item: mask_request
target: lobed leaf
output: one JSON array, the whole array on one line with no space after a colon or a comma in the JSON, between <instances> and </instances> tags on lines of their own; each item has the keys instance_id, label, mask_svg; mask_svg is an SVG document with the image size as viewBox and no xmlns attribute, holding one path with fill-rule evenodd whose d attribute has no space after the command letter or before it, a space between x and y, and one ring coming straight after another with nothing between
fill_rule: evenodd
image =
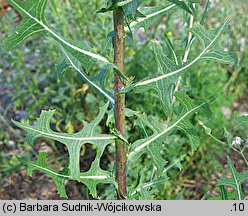
<instances>
[{"instance_id":1,"label":"lobed leaf","mask_svg":"<svg viewBox=\"0 0 248 216\"><path fill-rule=\"evenodd\" d=\"M248 171L245 171L241 173L238 173L235 168L230 158L228 156L228 160L227 160L232 177L230 178L222 178L218 180L217 181L217 185L220 186L226 186L230 187L234 189L236 195L236 199L241 200L242 200L244 195L243 194L241 185L243 182L248 180Z\"/></svg>"},{"instance_id":2,"label":"lobed leaf","mask_svg":"<svg viewBox=\"0 0 248 216\"><path fill-rule=\"evenodd\" d=\"M158 17L162 16L172 9L176 7L176 5L174 4L167 4L164 6L155 7L151 7L141 8L140 11L143 15L144 13L144 17L140 17L130 23L129 26L132 31L135 30L140 29L138 28L142 27L147 30L151 23L157 19ZM127 31L128 29L126 26L125 30Z\"/></svg>"},{"instance_id":3,"label":"lobed leaf","mask_svg":"<svg viewBox=\"0 0 248 216\"><path fill-rule=\"evenodd\" d=\"M39 153L37 161L33 162L27 161L23 161L23 162L28 168L28 173L31 178L33 173L36 169L45 173L50 177L51 177L55 184L58 192L61 197L63 197L67 198L67 196L65 186L65 181L69 179L70 178L67 167L66 167L61 171L58 172L47 167L46 163L47 153L45 152Z\"/></svg>"},{"instance_id":4,"label":"lobed leaf","mask_svg":"<svg viewBox=\"0 0 248 216\"><path fill-rule=\"evenodd\" d=\"M61 61L60 65L57 69L62 73L67 69L69 64L81 75L84 81L88 83L92 87L93 84L96 91L101 89L94 81L89 78L85 72L90 70L91 68L95 67L99 68L100 67L105 69L116 68L114 64L111 63L104 57L95 52L93 48L88 45L74 41L65 39L48 26L45 17L45 11L47 0L30 0L24 3L19 0L8 0L9 4L22 16L22 20L15 32L15 34L9 37L4 41L5 48L8 52L13 49L22 43L28 38L33 35L39 33L45 34L53 38L59 45L62 49L63 55L68 55L67 61L63 60ZM113 99L109 98L109 94L102 88L103 95L109 100L113 103ZM60 66L63 65L62 69Z\"/></svg>"},{"instance_id":5,"label":"lobed leaf","mask_svg":"<svg viewBox=\"0 0 248 216\"><path fill-rule=\"evenodd\" d=\"M193 2L197 2L195 1L192 2L192 1L185 2L185 0L169 0L170 2L175 4L187 12L195 16L196 16L196 12L193 6L192 5ZM200 3L200 1L196 1L199 3Z\"/></svg>"},{"instance_id":6,"label":"lobed leaf","mask_svg":"<svg viewBox=\"0 0 248 216\"><path fill-rule=\"evenodd\" d=\"M34 126L18 123L20 122L13 121L14 124L27 132L26 139L25 139L28 143L33 144L36 139L42 137L52 139L57 141L67 146L69 154L69 178L75 180L82 182L87 186L88 186L92 194L95 194L96 190L96 185L101 182L113 182L110 177L110 174L106 171L102 170L99 163L102 155L107 145L113 142L116 137L111 135L103 134L98 134L95 132L95 128L100 122L103 118L106 112L108 107L108 103L101 108L99 113L94 120L89 123L83 121L84 127L80 132L73 134L67 134L55 132L50 128L51 119L54 113L54 110L46 111L42 111L41 115L37 120L37 124ZM82 146L87 143L97 146L97 154L94 162L92 163L91 168L88 172L80 173L80 153Z\"/></svg>"},{"instance_id":7,"label":"lobed leaf","mask_svg":"<svg viewBox=\"0 0 248 216\"><path fill-rule=\"evenodd\" d=\"M122 7L124 12L125 16L129 16L130 15L134 18L138 8L140 5L144 0L125 0L127 1L122 1L118 3L117 2L117 6Z\"/></svg>"},{"instance_id":8,"label":"lobed leaf","mask_svg":"<svg viewBox=\"0 0 248 216\"><path fill-rule=\"evenodd\" d=\"M82 70L82 64L72 55L64 49L61 46L62 55L63 53L63 58L57 66L59 75L61 75L70 67L74 68L81 76L80 76L90 87L96 91L96 93L104 98L108 99L108 100L111 104L112 108L114 105L114 95L110 91L105 88L105 84L104 84L106 76L109 70L108 69L104 69L102 72L95 76L96 77L91 78L85 73Z\"/></svg>"},{"instance_id":9,"label":"lobed leaf","mask_svg":"<svg viewBox=\"0 0 248 216\"><path fill-rule=\"evenodd\" d=\"M137 18L132 21L125 27L126 34L126 44L133 44L133 37L132 32L137 30L142 27L146 30L148 30L149 26L151 25L153 21L157 20L160 16L162 16L170 11L177 5L173 4L166 4L165 6L153 7L140 8L140 13L144 16L141 16ZM113 49L113 45L114 31L111 31L108 35L102 47L102 53L107 53L111 50Z\"/></svg>"},{"instance_id":10,"label":"lobed leaf","mask_svg":"<svg viewBox=\"0 0 248 216\"><path fill-rule=\"evenodd\" d=\"M168 171L169 170L174 167L178 168L181 172L182 168L182 161L185 159L186 155L182 155L178 158L173 158L169 165L164 168L163 173L167 173Z\"/></svg>"},{"instance_id":11,"label":"lobed leaf","mask_svg":"<svg viewBox=\"0 0 248 216\"><path fill-rule=\"evenodd\" d=\"M51 177L54 182L56 186L56 188L60 196L63 197L67 198L67 195L65 187L65 182L70 179L74 180L70 174L70 173L67 166L61 171L56 171L51 169L47 167L46 163L47 153L43 152L39 154L37 161L33 162L27 161L23 161L23 162L28 168L28 174L32 177L33 172L37 170L41 171L45 173L50 177ZM77 181L81 182L86 185L89 189L91 194L94 196L97 194L96 189L97 184L102 183L111 183L115 185L116 185L114 179L110 176L108 172L98 168L99 166L99 161L97 158L92 164L91 168L89 171L80 174L80 179Z\"/></svg>"},{"instance_id":12,"label":"lobed leaf","mask_svg":"<svg viewBox=\"0 0 248 216\"><path fill-rule=\"evenodd\" d=\"M235 127L239 127L243 125L248 125L248 116L243 116L239 117L238 121Z\"/></svg>"},{"instance_id":13,"label":"lobed leaf","mask_svg":"<svg viewBox=\"0 0 248 216\"><path fill-rule=\"evenodd\" d=\"M147 146L148 151L151 155L155 165L157 169L157 173L159 177L162 173L166 164L167 164L167 160L166 162L161 155L162 143L163 140L157 140ZM149 119L146 114L139 114L138 112L137 116L138 118L136 122L136 126L139 126L144 132L147 138L149 135L146 128L148 128L154 133L152 134L157 134L161 132L162 132L163 128L164 125L160 122L159 122L154 119Z\"/></svg>"},{"instance_id":14,"label":"lobed leaf","mask_svg":"<svg viewBox=\"0 0 248 216\"><path fill-rule=\"evenodd\" d=\"M238 62L237 58L235 54L231 52L225 51L219 46L218 41L220 35L227 27L229 21L227 18L224 23L218 28L214 30L206 30L204 27L200 26L195 27L190 30L201 42L203 47L202 51L194 60L190 61L183 65L178 65L170 60L166 55L161 46L158 42L153 42L152 44L155 55L157 61L158 67L156 76L148 77L144 80L130 85L123 89L120 93L126 93L134 89L136 93L143 92L147 90L153 89L157 91L159 98L163 105L166 113L167 114L171 112L172 93L175 86L175 84L179 77L186 73L191 67L201 60L215 60L222 63L236 65Z\"/></svg>"},{"instance_id":15,"label":"lobed leaf","mask_svg":"<svg viewBox=\"0 0 248 216\"><path fill-rule=\"evenodd\" d=\"M211 111L209 108L209 104L215 100L215 97L212 97L206 101L198 101L196 102L190 98L184 93L176 92L175 96L182 106L176 108L174 114L178 117L172 121L168 128L164 127L161 131L161 127L156 127L156 130L153 130L153 134L145 138L135 141L131 146L130 151L128 157L129 160L134 160L141 156L144 152L145 153L147 148L150 148L150 145L155 145L155 143L163 141L163 139L174 131L179 130L186 134L189 138L192 151L195 151L200 145L200 137L197 133L192 124L190 120L191 116L196 112L200 110L208 117L211 115ZM161 150L159 147L156 151ZM163 163L158 166L163 166Z\"/></svg>"},{"instance_id":16,"label":"lobed leaf","mask_svg":"<svg viewBox=\"0 0 248 216\"><path fill-rule=\"evenodd\" d=\"M140 182L138 186L134 189L129 191L130 195L130 197L133 197L138 195L140 196L140 200L153 200L153 195L154 189L155 187L155 190L158 185L168 183L169 179L167 178L158 178L160 179L156 179L149 182L144 183Z\"/></svg>"},{"instance_id":17,"label":"lobed leaf","mask_svg":"<svg viewBox=\"0 0 248 216\"><path fill-rule=\"evenodd\" d=\"M159 177L155 178L152 177L150 181L146 182L144 182L142 176L143 176L141 173L141 178L140 178L138 183L135 188L131 188L127 191L129 191L129 197L133 198L138 196L141 200L145 200L149 199L149 200L153 199L153 194L156 193L157 193L157 186L161 184L168 184L169 180L169 179L166 174L167 174L168 170L172 168L173 167L178 167L181 171L181 162L185 157L185 155L182 155L181 157L177 159L173 159L171 163L166 167L165 167L163 172L163 176L158 174L158 176Z\"/></svg>"},{"instance_id":18,"label":"lobed leaf","mask_svg":"<svg viewBox=\"0 0 248 216\"><path fill-rule=\"evenodd\" d=\"M208 200L231 200L235 199L236 195L234 191L232 191L230 192L226 190L225 186L221 185L220 185L218 190L219 190L220 195L216 197L209 197Z\"/></svg>"}]
</instances>

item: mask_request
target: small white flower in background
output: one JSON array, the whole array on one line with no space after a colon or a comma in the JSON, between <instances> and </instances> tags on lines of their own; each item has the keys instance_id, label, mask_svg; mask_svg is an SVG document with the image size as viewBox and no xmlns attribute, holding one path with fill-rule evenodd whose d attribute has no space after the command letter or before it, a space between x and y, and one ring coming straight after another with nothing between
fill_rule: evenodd
<instances>
[{"instance_id":1,"label":"small white flower in background","mask_svg":"<svg viewBox=\"0 0 248 216\"><path fill-rule=\"evenodd\" d=\"M240 144L244 141L239 137L234 137L232 141L232 145L237 146L242 145Z\"/></svg>"},{"instance_id":2,"label":"small white flower in background","mask_svg":"<svg viewBox=\"0 0 248 216\"><path fill-rule=\"evenodd\" d=\"M26 48L24 49L25 53L30 53L30 49L28 48Z\"/></svg>"}]
</instances>

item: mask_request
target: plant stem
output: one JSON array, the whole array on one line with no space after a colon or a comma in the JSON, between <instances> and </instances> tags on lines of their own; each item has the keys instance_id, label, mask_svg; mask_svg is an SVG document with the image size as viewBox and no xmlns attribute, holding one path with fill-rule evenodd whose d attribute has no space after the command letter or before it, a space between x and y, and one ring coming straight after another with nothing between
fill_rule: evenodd
<instances>
[{"instance_id":1,"label":"plant stem","mask_svg":"<svg viewBox=\"0 0 248 216\"><path fill-rule=\"evenodd\" d=\"M248 166L248 161L243 152L245 149L246 148L241 149L241 148L238 144L238 148L240 149L237 149L231 144L223 142L217 138L213 135L211 133L211 129L210 132L207 133L208 137L209 136L217 142L223 145L227 145L228 146L233 150L239 154L241 155L247 166ZM204 128L205 131L207 128L201 120L198 120L198 122L200 125L200 126Z\"/></svg>"},{"instance_id":2,"label":"plant stem","mask_svg":"<svg viewBox=\"0 0 248 216\"><path fill-rule=\"evenodd\" d=\"M238 150L231 145L232 144L228 144L226 143L221 141L210 133L209 136L219 143L224 144L222 145L227 145L233 150L239 154L240 154L244 161L245 161L246 165L247 167L248 165L248 161L245 156L242 149L239 147L239 150Z\"/></svg>"},{"instance_id":3,"label":"plant stem","mask_svg":"<svg viewBox=\"0 0 248 216\"><path fill-rule=\"evenodd\" d=\"M187 45L184 55L183 59L183 63L187 62L187 61L189 54L192 42L192 38L193 36L191 32L189 31L187 43ZM194 16L192 15L190 15L189 29L191 29L193 27L194 21ZM193 3L193 7L195 8L195 3Z\"/></svg>"},{"instance_id":4,"label":"plant stem","mask_svg":"<svg viewBox=\"0 0 248 216\"><path fill-rule=\"evenodd\" d=\"M125 40L124 23L124 17L122 8L116 7L113 12L114 24L114 62L117 67L120 71L120 72L124 74L124 44ZM116 146L116 178L118 185L118 198L123 200L126 193L126 160L127 162L126 153L126 145L123 140L117 139L115 144ZM115 100L115 124L116 128L123 137L125 134L125 94L116 94L124 88L124 81L115 70L114 78Z\"/></svg>"},{"instance_id":5,"label":"plant stem","mask_svg":"<svg viewBox=\"0 0 248 216\"><path fill-rule=\"evenodd\" d=\"M243 158L246 164L247 167L248 165L248 161L245 156L243 152L244 152L244 149L241 149L239 145L240 154Z\"/></svg>"},{"instance_id":6,"label":"plant stem","mask_svg":"<svg viewBox=\"0 0 248 216\"><path fill-rule=\"evenodd\" d=\"M247 167L248 165L248 161L245 156L242 150L240 153L246 164Z\"/></svg>"}]
</instances>

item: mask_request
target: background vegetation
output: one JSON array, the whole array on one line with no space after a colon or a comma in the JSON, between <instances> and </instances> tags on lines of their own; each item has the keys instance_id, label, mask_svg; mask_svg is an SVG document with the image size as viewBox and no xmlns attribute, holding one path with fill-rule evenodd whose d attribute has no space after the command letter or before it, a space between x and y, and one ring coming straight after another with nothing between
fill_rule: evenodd
<instances>
[{"instance_id":1,"label":"background vegetation","mask_svg":"<svg viewBox=\"0 0 248 216\"><path fill-rule=\"evenodd\" d=\"M86 84L82 84L73 70L66 72L62 78L56 75L56 69L55 64L59 62L60 54L54 44L42 37L36 36L9 55L0 51L0 199L22 199L27 198L50 199L59 199L55 187L49 178L44 173L36 172L34 179L28 177L24 168L17 157L35 158L38 152L48 151L48 165L58 170L66 162L64 158L67 153L66 148L48 140L40 140L38 145L32 147L23 141L23 133L12 125L11 119L22 121L29 118L34 122L42 109L56 109L53 127L58 131L72 133L80 130L82 126L82 119L89 121L95 116L98 111L97 107L102 104L96 95ZM222 92L212 106L214 114L207 123L215 137L224 140L228 132L248 140L248 133L245 128L235 131L236 117L241 115L248 114L248 72L247 49L246 45L248 24L245 8L247 3L243 0L236 1L226 0L212 0L204 24L208 28L218 26L226 16L231 18L231 28L222 39L222 45L238 53L241 60L239 68L232 68L212 62L202 62L193 67L181 87L193 98L200 98ZM170 179L169 183L160 186L158 199L174 199L182 194L182 199L200 199L219 194L215 189L216 179L225 175L226 159L227 153L232 158L238 171L244 171L246 167L240 156L206 135L201 147L196 153L192 154L186 139L182 134L176 133L169 137L165 143L164 159L170 161L184 154L186 155L179 166L170 170L168 175ZM83 39L90 44L94 44L98 52L110 53L103 45L107 35L113 28L111 12L103 15L95 13L107 3L103 0L66 0L62 2L58 0L50 0L47 13L49 21L55 30L68 38L79 40ZM139 79L144 77L138 72L142 71L147 74L152 74L157 67L155 58L150 51L149 41L154 38L163 41L168 37L180 48L186 46L180 41L186 41L187 33L186 16L181 10L177 10L154 23L148 30L148 35L141 28L135 39L137 46L128 45L125 50L126 56L126 70L128 75L134 75ZM144 111L155 118L163 118L164 114L161 109L155 92L150 91L142 95L128 95L127 102L127 107L137 110ZM11 33L21 18L10 7L1 9L0 24L1 35ZM70 199L90 199L87 189L74 183L69 183L66 188ZM92 147L88 146L80 153L88 158L87 163L81 165L86 172L96 152ZM110 146L103 158L103 166L113 166L114 160L114 147ZM144 174L143 179L150 174L149 160L143 161L142 157L136 167ZM143 132L127 123L127 137L132 141ZM102 191L99 185L101 198L113 199L112 186ZM146 0L143 5L162 5L163 1ZM197 10L199 17L204 12L205 0ZM99 130L107 132L103 125ZM199 132L203 129L199 126Z\"/></svg>"}]
</instances>

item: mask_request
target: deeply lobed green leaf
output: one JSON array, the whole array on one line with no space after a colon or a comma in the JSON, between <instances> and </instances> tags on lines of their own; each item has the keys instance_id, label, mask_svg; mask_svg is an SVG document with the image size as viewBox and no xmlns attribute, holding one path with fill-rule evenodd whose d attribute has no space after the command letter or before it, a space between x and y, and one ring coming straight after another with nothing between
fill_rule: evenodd
<instances>
[{"instance_id":1,"label":"deeply lobed green leaf","mask_svg":"<svg viewBox=\"0 0 248 216\"><path fill-rule=\"evenodd\" d=\"M143 16L145 17L140 17L133 21L129 24L131 30L133 31L137 30L141 27L142 27L146 30L147 30L153 21L154 21L165 14L171 11L172 11L172 9L176 8L176 5L174 4L167 4L164 6L154 7L150 7L140 8L140 12L145 15ZM128 28L125 29L128 30Z\"/></svg>"},{"instance_id":2,"label":"deeply lobed green leaf","mask_svg":"<svg viewBox=\"0 0 248 216\"><path fill-rule=\"evenodd\" d=\"M183 65L178 65L169 59L161 46L158 42L153 42L152 44L158 65L158 67L156 75L152 77L148 77L142 81L132 84L123 89L121 93L126 93L134 89L136 93L143 92L146 90L154 89L158 92L158 96L164 107L166 115L171 112L172 93L175 87L177 81L179 77L183 75L196 63L201 60L215 60L219 62L227 64L236 65L238 62L237 56L233 53L228 51L225 51L219 46L218 41L221 33L227 28L229 20L227 19L224 23L214 30L206 30L204 27L200 26L195 27L190 30L201 41L203 48L202 52L194 59L190 61Z\"/></svg>"},{"instance_id":3,"label":"deeply lobed green leaf","mask_svg":"<svg viewBox=\"0 0 248 216\"><path fill-rule=\"evenodd\" d=\"M238 123L237 121L236 127L239 127L244 125L248 125L248 116L242 116L238 118Z\"/></svg>"},{"instance_id":4,"label":"deeply lobed green leaf","mask_svg":"<svg viewBox=\"0 0 248 216\"><path fill-rule=\"evenodd\" d=\"M138 118L136 122L136 126L138 126L143 130L146 137L149 137L149 134L146 128L148 128L153 132L151 133L156 134L161 133L164 127L164 124L154 119L149 119L147 115L145 114L139 114L138 112L137 116ZM147 149L148 151L151 155L155 165L157 169L158 176L160 176L162 173L166 164L167 164L167 161L164 160L161 154L162 147L163 145L162 140L157 140L147 146Z\"/></svg>"},{"instance_id":5,"label":"deeply lobed green leaf","mask_svg":"<svg viewBox=\"0 0 248 216\"><path fill-rule=\"evenodd\" d=\"M175 109L174 113L176 117L171 123L168 128L167 126L161 127L161 123L157 124L149 128L153 130L153 134L148 136L145 138L136 141L131 145L129 154L128 159L131 161L135 160L138 158L148 150L150 151L152 156L158 158L152 158L155 162L156 167L160 170L164 167L165 161L161 158L160 154L161 148L161 144L166 137L174 131L180 131L187 135L188 139L189 138L192 151L194 151L200 146L200 142L201 138L200 135L198 135L191 122L190 119L192 115L199 111L203 112L208 118L211 114L211 111L208 105L215 100L215 96L206 101L195 101L190 98L184 93L176 92L175 95L177 99L181 105ZM143 125L145 125L145 120L141 120Z\"/></svg>"},{"instance_id":6,"label":"deeply lobed green leaf","mask_svg":"<svg viewBox=\"0 0 248 216\"><path fill-rule=\"evenodd\" d=\"M70 66L74 68L81 76L83 80L91 86L95 90L107 99L113 104L114 102L112 95L104 88L101 88L95 80L90 78L86 73L91 69L95 67L105 69L116 68L114 64L110 63L106 58L100 55L89 45L66 39L61 36L48 26L45 17L45 11L47 0L30 0L25 3L18 0L7 0L13 8L18 11L21 16L22 16L22 20L15 32L15 34L7 38L4 42L5 47L8 52L13 49L22 43L28 38L33 35L38 33L42 33L47 35L53 38L59 45L62 51L64 58L59 65L58 70L62 73Z\"/></svg>"},{"instance_id":7,"label":"deeply lobed green leaf","mask_svg":"<svg viewBox=\"0 0 248 216\"><path fill-rule=\"evenodd\" d=\"M248 171L245 171L241 173L237 172L230 158L228 156L228 160L227 160L232 177L230 178L222 178L218 180L217 181L217 185L220 186L225 186L230 187L234 189L236 196L234 197L238 200L241 200L245 197L244 196L241 185L243 182L248 180Z\"/></svg>"},{"instance_id":8,"label":"deeply lobed green leaf","mask_svg":"<svg viewBox=\"0 0 248 216\"><path fill-rule=\"evenodd\" d=\"M46 163L47 153L43 152L39 154L37 161L33 162L27 161L23 161L23 162L28 168L28 175L32 177L33 172L37 170L41 171L45 173L50 177L51 177L55 184L58 192L61 197L63 197L67 198L67 195L65 187L65 181L69 179L70 178L68 170L68 168L66 167L61 171L58 172L47 167Z\"/></svg>"},{"instance_id":9,"label":"deeply lobed green leaf","mask_svg":"<svg viewBox=\"0 0 248 216\"><path fill-rule=\"evenodd\" d=\"M73 134L67 134L55 132L50 128L51 119L54 113L54 110L47 111L43 111L38 119L35 126L24 124L14 121L13 120L14 124L27 132L26 139L27 143L34 144L35 139L42 137L47 138L58 141L66 146L68 150L69 154L69 165L68 178L74 180L84 183L90 190L91 194L96 195L96 185L101 182L109 182L114 183L114 182L109 173L105 171L100 168L100 160L103 153L107 145L113 142L116 137L111 135L103 134L98 134L95 132L95 128L100 122L103 118L106 112L108 107L108 103L101 108L99 113L95 119L89 123L84 122L84 128L80 132ZM93 162L89 171L82 173L80 171L80 153L82 146L87 143L96 146L97 150L95 161ZM46 167L44 161L44 155L37 163L40 166L40 170L46 171Z\"/></svg>"}]
</instances>

